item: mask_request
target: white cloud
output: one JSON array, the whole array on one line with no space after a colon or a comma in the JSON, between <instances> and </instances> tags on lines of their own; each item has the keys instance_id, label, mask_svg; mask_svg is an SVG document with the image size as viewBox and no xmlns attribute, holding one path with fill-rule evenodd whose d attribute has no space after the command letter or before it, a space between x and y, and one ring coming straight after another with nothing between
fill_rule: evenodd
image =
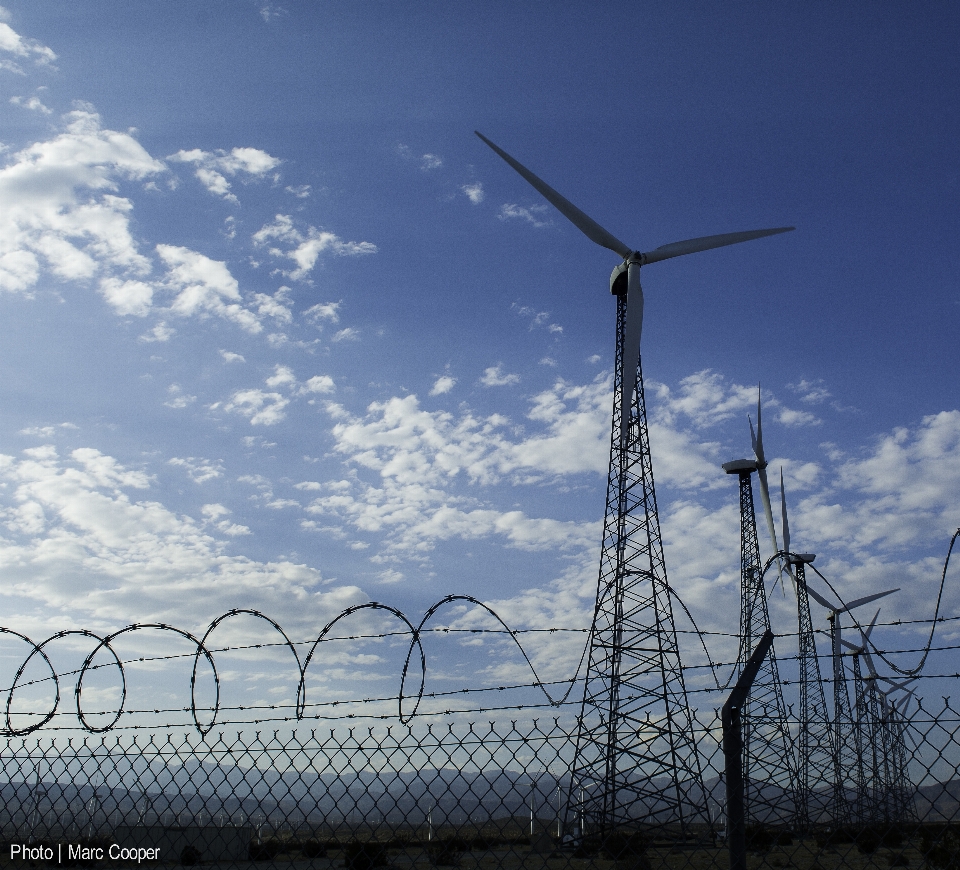
<instances>
[{"instance_id":1,"label":"white cloud","mask_svg":"<svg viewBox=\"0 0 960 870\"><path fill-rule=\"evenodd\" d=\"M441 168L443 164L443 160L440 156L426 152L420 159L420 166L423 171L428 171Z\"/></svg>"},{"instance_id":2,"label":"white cloud","mask_svg":"<svg viewBox=\"0 0 960 870\"><path fill-rule=\"evenodd\" d=\"M176 457L168 460L168 464L183 468L194 483L201 484L209 480L215 479L223 475L224 468L221 460L211 460L194 457L180 458Z\"/></svg>"},{"instance_id":3,"label":"white cloud","mask_svg":"<svg viewBox=\"0 0 960 870\"><path fill-rule=\"evenodd\" d=\"M830 391L826 388L822 379L816 379L812 381L801 379L797 384L788 384L787 387L796 393L800 396L801 401L812 404L819 404L831 397Z\"/></svg>"},{"instance_id":4,"label":"white cloud","mask_svg":"<svg viewBox=\"0 0 960 870\"><path fill-rule=\"evenodd\" d=\"M0 68L19 74L24 74L23 68L13 58L32 61L35 65L51 67L57 56L50 48L33 39L25 38L13 30L7 23L0 21L0 51L6 56L0 56Z\"/></svg>"},{"instance_id":5,"label":"white cloud","mask_svg":"<svg viewBox=\"0 0 960 870\"><path fill-rule=\"evenodd\" d=\"M124 490L145 491L151 479L141 472L124 468L111 457L86 447L61 460L51 448L26 452L23 458L7 457L0 466L2 522L6 533L0 540L0 554L7 611L28 601L73 625L80 624L97 631L139 621L160 621L195 630L231 606L255 607L278 618L289 628L305 631L324 622L345 607L365 600L359 589L351 586L319 590L322 578L317 570L286 561L264 563L228 554L224 544L202 529L206 523L228 536L246 533L226 520L226 508L210 504L202 510L204 524L171 511L156 500L132 500Z\"/></svg>"},{"instance_id":6,"label":"white cloud","mask_svg":"<svg viewBox=\"0 0 960 870\"><path fill-rule=\"evenodd\" d=\"M519 383L520 379L519 375L504 373L502 369L502 364L498 363L496 366L488 367L484 372L479 381L483 386L491 387L495 386L512 385Z\"/></svg>"},{"instance_id":7,"label":"white cloud","mask_svg":"<svg viewBox=\"0 0 960 870\"><path fill-rule=\"evenodd\" d=\"M296 384L296 378L292 371L289 367L277 364L275 368L275 374L265 380L266 385L270 387L286 387Z\"/></svg>"},{"instance_id":8,"label":"white cloud","mask_svg":"<svg viewBox=\"0 0 960 870\"><path fill-rule=\"evenodd\" d=\"M259 149L248 147L237 147L228 152L223 150L208 152L201 149L182 150L172 155L167 159L176 162L190 163L196 166L195 175L208 191L236 203L237 198L231 191L231 185L226 176L260 180L280 165L280 160Z\"/></svg>"},{"instance_id":9,"label":"white cloud","mask_svg":"<svg viewBox=\"0 0 960 870\"><path fill-rule=\"evenodd\" d=\"M339 314L340 302L332 303L319 303L311 307L304 312L305 317L309 320L315 323L322 321L328 321L332 323L339 323Z\"/></svg>"},{"instance_id":10,"label":"white cloud","mask_svg":"<svg viewBox=\"0 0 960 870\"><path fill-rule=\"evenodd\" d=\"M163 403L168 407L176 409L182 409L187 407L195 401L197 397L193 395L186 394L180 385L176 384L171 384L167 391L169 398Z\"/></svg>"},{"instance_id":11,"label":"white cloud","mask_svg":"<svg viewBox=\"0 0 960 870\"><path fill-rule=\"evenodd\" d=\"M139 340L145 342L163 342L167 341L175 334L175 330L167 325L164 321L160 321L149 331L139 336Z\"/></svg>"},{"instance_id":12,"label":"white cloud","mask_svg":"<svg viewBox=\"0 0 960 870\"><path fill-rule=\"evenodd\" d=\"M368 242L344 242L336 234L326 231L322 231L313 226L308 227L305 234L295 228L291 216L278 214L272 224L266 224L252 236L255 246L271 245L268 250L272 257L292 259L296 264L297 268L287 273L293 280L304 280L314 267L321 253L328 252L341 256L349 256L376 253L376 246Z\"/></svg>"},{"instance_id":13,"label":"white cloud","mask_svg":"<svg viewBox=\"0 0 960 870\"><path fill-rule=\"evenodd\" d=\"M252 425L275 425L285 418L285 409L290 400L278 392L268 392L258 389L237 390L225 405L224 410L238 413L249 418Z\"/></svg>"},{"instance_id":14,"label":"white cloud","mask_svg":"<svg viewBox=\"0 0 960 870\"><path fill-rule=\"evenodd\" d=\"M511 307L519 316L530 319L530 324L529 329L532 331L537 328L541 327L546 328L550 333L561 334L564 328L558 324L550 322L550 312L537 310L528 306L521 306L515 303Z\"/></svg>"},{"instance_id":15,"label":"white cloud","mask_svg":"<svg viewBox=\"0 0 960 870\"><path fill-rule=\"evenodd\" d=\"M312 393L328 394L335 391L335 385L333 379L327 375L317 375L308 379L300 388L299 392L303 394Z\"/></svg>"},{"instance_id":16,"label":"white cloud","mask_svg":"<svg viewBox=\"0 0 960 870\"><path fill-rule=\"evenodd\" d=\"M293 186L287 186L285 189L286 192L290 193L298 198L303 199L307 198L310 196L312 189L310 185L304 184L305 185Z\"/></svg>"},{"instance_id":17,"label":"white cloud","mask_svg":"<svg viewBox=\"0 0 960 870\"><path fill-rule=\"evenodd\" d=\"M548 549L572 554L594 545L599 533L596 524L531 517L519 509L500 510L480 500L477 495L460 495L455 482L462 477L475 485L488 486L507 481L515 485L533 483L560 475L605 473L608 432L609 381L603 380L583 388L560 382L534 399L528 418L538 429L537 434L514 441L507 436L513 429L509 420L496 414L482 419L465 410L458 419L443 411L422 411L414 395L371 405L367 419L354 419L339 409L333 431L337 450L358 468L375 472L377 483L367 483L356 477L322 484L322 494L307 507L309 513L351 525L359 531L380 533L385 540L385 555L421 560L440 540L497 537L512 547L531 550ZM320 484L300 487L317 491Z\"/></svg>"},{"instance_id":18,"label":"white cloud","mask_svg":"<svg viewBox=\"0 0 960 870\"><path fill-rule=\"evenodd\" d=\"M533 225L534 227L539 228L550 225L550 221L542 219L543 215L548 212L548 207L543 205L538 205L527 207L523 207L511 203L507 203L502 205L498 216L500 220L522 219Z\"/></svg>"},{"instance_id":19,"label":"white cloud","mask_svg":"<svg viewBox=\"0 0 960 870\"><path fill-rule=\"evenodd\" d=\"M101 129L99 116L85 107L65 115L66 131L16 153L0 173L0 200L6 204L0 215L0 290L29 293L45 270L60 280L88 280L100 275L107 300L126 313L139 312L143 306L144 288L127 280L149 274L151 262L139 252L129 229L130 200L114 194L123 180L140 180L164 171L163 164L153 159L130 135ZM133 294L127 301L125 290Z\"/></svg>"},{"instance_id":20,"label":"white cloud","mask_svg":"<svg viewBox=\"0 0 960 870\"><path fill-rule=\"evenodd\" d=\"M445 394L450 392L456 383L456 379L449 376L440 376L435 382L428 395L435 396Z\"/></svg>"},{"instance_id":21,"label":"white cloud","mask_svg":"<svg viewBox=\"0 0 960 870\"><path fill-rule=\"evenodd\" d=\"M329 375L314 375L301 384L292 369L288 366L277 364L274 369L274 373L265 379L265 384L270 390L256 388L236 390L222 407L225 411L239 414L248 418L252 425L274 425L285 419L286 409L294 397L333 393L336 385ZM215 411L222 403L217 403L210 407Z\"/></svg>"},{"instance_id":22,"label":"white cloud","mask_svg":"<svg viewBox=\"0 0 960 870\"><path fill-rule=\"evenodd\" d=\"M478 182L461 185L461 190L468 199L475 205L479 204L484 200L485 196L482 184Z\"/></svg>"},{"instance_id":23,"label":"white cloud","mask_svg":"<svg viewBox=\"0 0 960 870\"><path fill-rule=\"evenodd\" d=\"M236 362L246 362L245 358L239 353L232 352L221 349L220 353L225 362L229 363Z\"/></svg>"},{"instance_id":24,"label":"white cloud","mask_svg":"<svg viewBox=\"0 0 960 870\"><path fill-rule=\"evenodd\" d=\"M331 340L334 342L349 341L358 341L360 337L359 330L352 327L347 327L336 332Z\"/></svg>"},{"instance_id":25,"label":"white cloud","mask_svg":"<svg viewBox=\"0 0 960 870\"><path fill-rule=\"evenodd\" d=\"M259 333L263 328L254 314L240 304L239 286L224 262L213 260L200 253L184 247L160 244L156 251L168 269L165 287L176 294L168 310L172 314L183 317L198 315L214 314L234 322L248 332Z\"/></svg>"},{"instance_id":26,"label":"white cloud","mask_svg":"<svg viewBox=\"0 0 960 870\"><path fill-rule=\"evenodd\" d=\"M10 98L10 104L21 106L29 110L36 111L46 115L52 114L52 110L42 103L42 101L35 95L28 98L20 96L15 96Z\"/></svg>"}]
</instances>

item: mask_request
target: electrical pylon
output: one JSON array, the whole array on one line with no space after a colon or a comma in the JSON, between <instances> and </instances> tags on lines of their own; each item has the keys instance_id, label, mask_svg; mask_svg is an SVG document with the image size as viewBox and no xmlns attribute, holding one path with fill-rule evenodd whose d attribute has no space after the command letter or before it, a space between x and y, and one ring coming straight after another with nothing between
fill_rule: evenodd
<instances>
[{"instance_id":1,"label":"electrical pylon","mask_svg":"<svg viewBox=\"0 0 960 870\"><path fill-rule=\"evenodd\" d=\"M614 403L603 541L595 611L591 630L588 664L572 773L568 823L579 828L581 835L604 835L623 825L670 826L687 835L691 823L709 825L693 721L688 705L660 533L640 366L626 440L621 438L621 414L631 410L621 408L621 373L627 305L624 293L618 296Z\"/></svg>"},{"instance_id":2,"label":"electrical pylon","mask_svg":"<svg viewBox=\"0 0 960 870\"><path fill-rule=\"evenodd\" d=\"M744 803L747 823L775 824L789 821L789 816L784 816L784 809L795 796L796 767L774 647L772 646L760 667L741 712L743 752ZM738 460L722 465L725 472L738 475L741 537L741 587L740 648L738 658L738 672L742 670L765 632L771 628L760 559L752 480L752 475L758 468L756 461Z\"/></svg>"}]
</instances>

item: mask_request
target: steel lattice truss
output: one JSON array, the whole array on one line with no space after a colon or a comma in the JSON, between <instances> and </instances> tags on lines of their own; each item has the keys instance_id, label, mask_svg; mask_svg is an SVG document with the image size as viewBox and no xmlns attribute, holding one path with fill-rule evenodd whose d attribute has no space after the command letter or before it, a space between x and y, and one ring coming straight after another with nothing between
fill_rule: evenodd
<instances>
[{"instance_id":1,"label":"steel lattice truss","mask_svg":"<svg viewBox=\"0 0 960 870\"><path fill-rule=\"evenodd\" d=\"M617 338L611 448L602 552L586 679L568 806L567 828L589 834L602 834L624 824L678 824L685 830L693 821L708 823L702 779L685 689L660 533L648 436L642 378L638 368L628 439L621 445L621 362L623 358L627 299L621 294L618 298Z\"/></svg>"},{"instance_id":2,"label":"steel lattice truss","mask_svg":"<svg viewBox=\"0 0 960 870\"><path fill-rule=\"evenodd\" d=\"M804 572L804 563L799 559L791 559L795 574L798 605L801 720L800 724L797 793L797 828L801 831L810 830L812 826L837 822L838 796L835 789L825 789L824 784L837 782L836 771L836 755L830 716L827 708L822 677L819 665Z\"/></svg>"},{"instance_id":3,"label":"steel lattice truss","mask_svg":"<svg viewBox=\"0 0 960 870\"><path fill-rule=\"evenodd\" d=\"M794 802L796 764L775 653L772 645L769 654L764 658L742 711L744 799L748 808L747 823L774 824L788 822L791 814L789 808ZM740 501L741 533L741 601L739 670L743 667L764 634L771 626L760 561L752 483L754 467L738 470Z\"/></svg>"}]
</instances>

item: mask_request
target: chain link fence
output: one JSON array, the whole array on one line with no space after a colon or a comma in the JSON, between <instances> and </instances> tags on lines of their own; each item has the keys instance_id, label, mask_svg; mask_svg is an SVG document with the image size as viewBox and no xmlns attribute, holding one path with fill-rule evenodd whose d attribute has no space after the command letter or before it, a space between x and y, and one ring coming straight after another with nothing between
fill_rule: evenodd
<instances>
[{"instance_id":1,"label":"chain link fence","mask_svg":"<svg viewBox=\"0 0 960 870\"><path fill-rule=\"evenodd\" d=\"M0 829L4 840L0 860L7 866L44 863L68 866L182 864L367 868L381 866L669 868L729 867L720 714L701 714L694 724L704 782L684 792L701 805L681 808L687 819L656 820L655 807L612 830L595 831L584 792L603 790L603 783L570 782L569 772L576 748L577 729L547 719L512 722L354 725L332 729L213 732L206 735L148 732L9 738L0 748ZM854 761L817 782L805 781L799 771L778 782L745 780L746 866L824 870L835 867L931 867L937 870L960 870L960 715L947 701L935 716L922 708L882 733L849 733ZM762 740L763 723L753 723L751 740ZM801 796L817 805L816 815L800 806Z\"/></svg>"}]
</instances>

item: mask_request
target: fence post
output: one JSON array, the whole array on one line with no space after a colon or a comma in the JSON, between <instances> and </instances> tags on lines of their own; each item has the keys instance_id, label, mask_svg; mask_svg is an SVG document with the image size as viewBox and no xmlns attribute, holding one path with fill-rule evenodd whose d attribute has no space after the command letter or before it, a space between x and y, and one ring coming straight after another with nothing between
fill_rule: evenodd
<instances>
[{"instance_id":1,"label":"fence post","mask_svg":"<svg viewBox=\"0 0 960 870\"><path fill-rule=\"evenodd\" d=\"M730 860L730 870L746 870L746 847L742 753L741 711L760 666L772 643L774 635L768 628L750 657L735 686L723 707L721 713L725 770L727 837Z\"/></svg>"}]
</instances>

